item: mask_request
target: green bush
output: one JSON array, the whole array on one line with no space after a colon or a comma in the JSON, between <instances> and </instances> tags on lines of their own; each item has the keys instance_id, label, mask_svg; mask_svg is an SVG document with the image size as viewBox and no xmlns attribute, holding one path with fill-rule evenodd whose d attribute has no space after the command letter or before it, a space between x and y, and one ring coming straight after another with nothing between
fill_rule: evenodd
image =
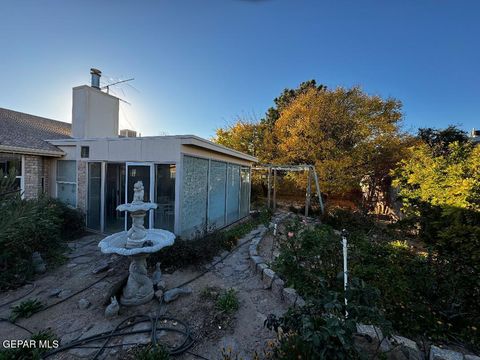
<instances>
[{"instance_id":1,"label":"green bush","mask_svg":"<svg viewBox=\"0 0 480 360\"><path fill-rule=\"evenodd\" d=\"M194 265L200 265L206 263L223 250L230 250L237 245L237 240L239 239L262 223L268 223L271 216L270 211L265 210L252 215L251 219L232 226L224 230L216 230L208 234L189 240L177 238L172 246L163 249L156 253L151 255L148 259L149 264L153 265L157 262L161 262L163 268L169 271L173 271L179 268Z\"/></svg>"},{"instance_id":2,"label":"green bush","mask_svg":"<svg viewBox=\"0 0 480 360\"><path fill-rule=\"evenodd\" d=\"M394 329L403 335L418 339L427 338L438 341L459 340L474 347L479 347L480 307L478 303L480 296L480 229L476 220L478 214L456 209L445 210L431 209L432 218L425 222L429 226L422 226L419 235L427 240L425 249L420 245L419 249L409 245L413 238L403 240L399 236L405 234L397 228L378 227L370 218L363 220L360 213L335 217L337 227L350 229L349 242L349 272L351 280L362 279L373 292L378 291L380 296L377 304L387 320L392 322ZM303 230L297 221L286 228L294 235L281 241L281 253L275 264L276 269L286 277L287 284L294 287L307 298L314 298L326 290L341 292L341 273L336 280L334 274L342 270L342 249L339 236L335 235L327 225ZM351 297L359 304L358 299L366 299L358 294ZM368 226L358 226L367 223L373 224Z\"/></svg>"},{"instance_id":3,"label":"green bush","mask_svg":"<svg viewBox=\"0 0 480 360\"><path fill-rule=\"evenodd\" d=\"M338 292L324 289L315 297L310 298L304 307L298 308L291 308L278 320L267 320L267 326L275 329L279 334L279 345L274 351L273 358L278 359L326 359L358 359L362 357L354 346L354 335L357 322L369 319L369 323L379 324L387 335L390 333L390 327L380 314L374 303L378 300L378 292L373 292L363 282L355 280L352 284L347 297L351 303L346 308L343 299L343 294ZM368 306L359 305L362 297L366 299ZM349 312L345 317L345 310Z\"/></svg>"},{"instance_id":4,"label":"green bush","mask_svg":"<svg viewBox=\"0 0 480 360\"><path fill-rule=\"evenodd\" d=\"M62 250L64 241L69 240L75 235L79 235L84 230L84 223L83 216L76 210L70 209L58 201L45 197L33 200L23 200L18 196L0 199L0 246L0 289L16 287L32 277L33 271L31 260L32 253L36 251L40 252L47 262L53 262Z\"/></svg>"}]
</instances>

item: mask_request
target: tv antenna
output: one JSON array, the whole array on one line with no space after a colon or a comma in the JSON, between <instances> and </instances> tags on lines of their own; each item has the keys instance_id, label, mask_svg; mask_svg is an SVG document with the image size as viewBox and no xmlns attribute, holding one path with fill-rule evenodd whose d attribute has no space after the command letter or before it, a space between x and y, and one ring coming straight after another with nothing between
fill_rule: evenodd
<instances>
[{"instance_id":1,"label":"tv antenna","mask_svg":"<svg viewBox=\"0 0 480 360\"><path fill-rule=\"evenodd\" d=\"M129 78L131 79L127 79L114 82L101 87L102 90L106 89L107 90L107 94L109 94L110 86L114 86L119 84L129 82L134 80L134 78Z\"/></svg>"}]
</instances>

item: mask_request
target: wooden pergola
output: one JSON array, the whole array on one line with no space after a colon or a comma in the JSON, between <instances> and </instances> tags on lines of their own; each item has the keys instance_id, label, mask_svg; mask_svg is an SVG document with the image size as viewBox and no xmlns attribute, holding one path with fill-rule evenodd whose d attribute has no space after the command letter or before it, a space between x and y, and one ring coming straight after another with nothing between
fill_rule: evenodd
<instances>
[{"instance_id":1,"label":"wooden pergola","mask_svg":"<svg viewBox=\"0 0 480 360\"><path fill-rule=\"evenodd\" d=\"M316 191L316 195L318 198L321 212L323 215L324 209L324 205L322 200L318 178L314 165L275 165L267 164L253 167L252 170L266 171L268 172L267 179L268 186L267 203L267 207L275 210L277 205L276 201L277 185L277 171L297 172L304 171L308 172L305 206L305 216L308 216L311 198L311 185L312 177L315 182ZM273 186L271 180L273 172ZM271 197L272 189L273 188L273 194ZM273 202L271 201L273 197Z\"/></svg>"}]
</instances>

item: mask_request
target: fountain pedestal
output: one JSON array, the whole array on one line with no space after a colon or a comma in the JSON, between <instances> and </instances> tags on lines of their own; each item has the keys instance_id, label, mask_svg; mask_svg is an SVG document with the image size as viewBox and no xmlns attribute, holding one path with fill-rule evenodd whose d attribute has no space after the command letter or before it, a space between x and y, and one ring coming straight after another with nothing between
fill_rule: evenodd
<instances>
[{"instance_id":1,"label":"fountain pedestal","mask_svg":"<svg viewBox=\"0 0 480 360\"><path fill-rule=\"evenodd\" d=\"M129 275L126 286L124 287L122 297L121 295L120 302L124 305L129 306L140 305L148 302L153 298L154 294L153 281L148 277L147 270L147 266L146 262L147 254L142 254L140 255L132 256L132 261L129 267Z\"/></svg>"},{"instance_id":2,"label":"fountain pedestal","mask_svg":"<svg viewBox=\"0 0 480 360\"><path fill-rule=\"evenodd\" d=\"M121 305L130 306L140 305L146 303L152 299L154 295L153 281L148 277L146 259L149 254L157 252L164 247L174 244L175 235L169 231L157 229L145 229L144 224L144 218L147 212L158 207L153 203L143 203L143 185L141 181L134 184L134 198L132 203L124 204L118 206L116 210L130 212L132 219L132 227L127 231L120 232L109 236L103 239L99 244L102 252L108 254L113 253L124 256L128 256L132 259L129 269L129 276L120 299Z\"/></svg>"}]
</instances>

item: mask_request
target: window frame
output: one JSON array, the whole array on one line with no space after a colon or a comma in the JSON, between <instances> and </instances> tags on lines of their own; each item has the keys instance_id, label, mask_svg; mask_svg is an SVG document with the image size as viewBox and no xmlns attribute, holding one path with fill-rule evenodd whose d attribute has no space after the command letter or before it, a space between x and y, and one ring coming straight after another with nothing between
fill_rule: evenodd
<instances>
[{"instance_id":1,"label":"window frame","mask_svg":"<svg viewBox=\"0 0 480 360\"><path fill-rule=\"evenodd\" d=\"M56 161L55 178L55 197L61 201L58 196L58 192L59 186L57 185L62 184L75 185L75 203L74 205L68 204L66 202L66 205L75 207L76 209L78 206L78 167L77 160L72 160L62 159ZM58 180L58 170L59 168L58 163L62 161L70 161L75 163L75 182L69 181Z\"/></svg>"}]
</instances>

